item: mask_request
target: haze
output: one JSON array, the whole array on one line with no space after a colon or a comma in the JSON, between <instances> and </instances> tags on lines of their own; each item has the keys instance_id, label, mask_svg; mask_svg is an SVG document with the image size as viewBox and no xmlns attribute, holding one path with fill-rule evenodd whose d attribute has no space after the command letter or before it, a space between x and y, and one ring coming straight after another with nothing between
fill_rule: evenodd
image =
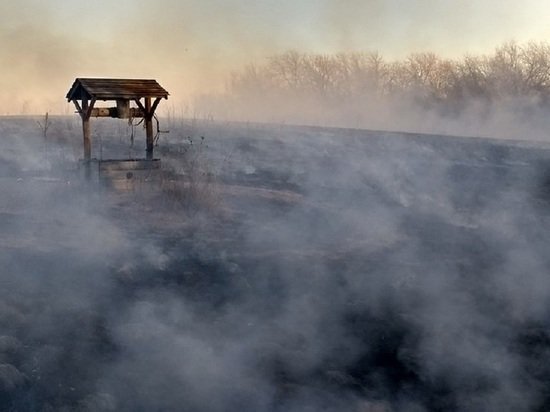
<instances>
[{"instance_id":1,"label":"haze","mask_svg":"<svg viewBox=\"0 0 550 412\"><path fill-rule=\"evenodd\" d=\"M550 3L539 0L514 1L494 0L476 1L441 0L389 1L281 0L274 1L231 0L189 1L161 0L154 2L128 0L83 2L24 0L0 3L0 63L3 69L0 79L0 114L67 113L74 109L63 98L74 77L132 77L155 78L170 91L172 107L184 107L194 94L222 90L230 72L252 62L263 63L268 56L291 49L303 52L332 53L343 51L379 51L389 58L401 58L412 52L431 51L447 57L488 53L504 41L547 41L550 37Z\"/></svg>"}]
</instances>

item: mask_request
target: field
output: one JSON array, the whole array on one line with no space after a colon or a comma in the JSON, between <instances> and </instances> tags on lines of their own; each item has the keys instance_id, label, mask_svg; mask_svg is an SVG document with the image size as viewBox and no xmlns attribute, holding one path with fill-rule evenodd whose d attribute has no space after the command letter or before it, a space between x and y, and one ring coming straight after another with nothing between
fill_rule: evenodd
<instances>
[{"instance_id":1,"label":"field","mask_svg":"<svg viewBox=\"0 0 550 412\"><path fill-rule=\"evenodd\" d=\"M163 171L158 179L133 181L119 191L82 178L80 126L76 118L55 117L45 138L32 117L0 117L0 193L0 409L8 411L407 411L541 411L550 409L550 254L550 145L542 142L490 139L292 126L172 120L168 126L170 133L161 135L155 154L161 159ZM125 122L92 120L94 157L141 158L144 145L143 130L137 129L133 148Z\"/></svg>"}]
</instances>

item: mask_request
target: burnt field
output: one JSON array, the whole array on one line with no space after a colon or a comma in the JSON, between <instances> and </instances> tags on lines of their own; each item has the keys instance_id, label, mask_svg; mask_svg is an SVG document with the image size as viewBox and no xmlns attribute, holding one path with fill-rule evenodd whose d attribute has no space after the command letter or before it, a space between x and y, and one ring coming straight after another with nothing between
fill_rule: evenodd
<instances>
[{"instance_id":1,"label":"burnt field","mask_svg":"<svg viewBox=\"0 0 550 412\"><path fill-rule=\"evenodd\" d=\"M82 151L79 124L72 119L56 117L45 140L32 118L3 118L0 123L3 148L0 158L0 409L8 411L406 411L542 411L550 409L550 253L550 145L518 141L302 127L184 122L170 125L170 133L162 136L154 154L162 159L163 174L157 179L129 183L122 191L83 181L76 161ZM136 130L135 147L131 147L125 124L92 121L94 157L142 157L143 131Z\"/></svg>"}]
</instances>

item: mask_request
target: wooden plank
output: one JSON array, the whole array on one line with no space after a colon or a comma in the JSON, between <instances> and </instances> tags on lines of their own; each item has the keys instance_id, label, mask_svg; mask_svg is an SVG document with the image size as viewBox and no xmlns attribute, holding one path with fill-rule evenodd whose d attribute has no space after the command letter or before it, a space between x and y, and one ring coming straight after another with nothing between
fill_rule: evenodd
<instances>
[{"instance_id":1,"label":"wooden plank","mask_svg":"<svg viewBox=\"0 0 550 412\"><path fill-rule=\"evenodd\" d=\"M150 179L154 177L160 177L160 173L159 169L150 169L144 170L139 169L135 170L99 170L99 177L103 179L118 180L140 179L144 180L146 179Z\"/></svg>"},{"instance_id":2,"label":"wooden plank","mask_svg":"<svg viewBox=\"0 0 550 412\"><path fill-rule=\"evenodd\" d=\"M158 159L149 160L143 159L133 159L129 160L103 160L99 162L99 171L122 171L143 170L147 170L160 169L161 165L161 161Z\"/></svg>"}]
</instances>

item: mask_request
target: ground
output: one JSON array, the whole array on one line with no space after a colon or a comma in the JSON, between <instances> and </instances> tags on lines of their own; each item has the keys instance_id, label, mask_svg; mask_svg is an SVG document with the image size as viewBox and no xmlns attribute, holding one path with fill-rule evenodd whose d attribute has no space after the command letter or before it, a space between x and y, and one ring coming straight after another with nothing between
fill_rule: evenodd
<instances>
[{"instance_id":1,"label":"ground","mask_svg":"<svg viewBox=\"0 0 550 412\"><path fill-rule=\"evenodd\" d=\"M0 402L2 410L25 411L73 410L92 411L124 410L383 411L541 411L549 408L550 355L548 226L550 144L534 142L289 126L181 121L168 125L171 133L162 135L155 153L162 160L163 174L155 179L129 183L119 191L82 178L79 125L76 119L59 117L44 139L33 118L0 118L0 133L4 146L0 168L0 262ZM94 157L141 157L140 129L132 148L124 122L94 122Z\"/></svg>"}]
</instances>

